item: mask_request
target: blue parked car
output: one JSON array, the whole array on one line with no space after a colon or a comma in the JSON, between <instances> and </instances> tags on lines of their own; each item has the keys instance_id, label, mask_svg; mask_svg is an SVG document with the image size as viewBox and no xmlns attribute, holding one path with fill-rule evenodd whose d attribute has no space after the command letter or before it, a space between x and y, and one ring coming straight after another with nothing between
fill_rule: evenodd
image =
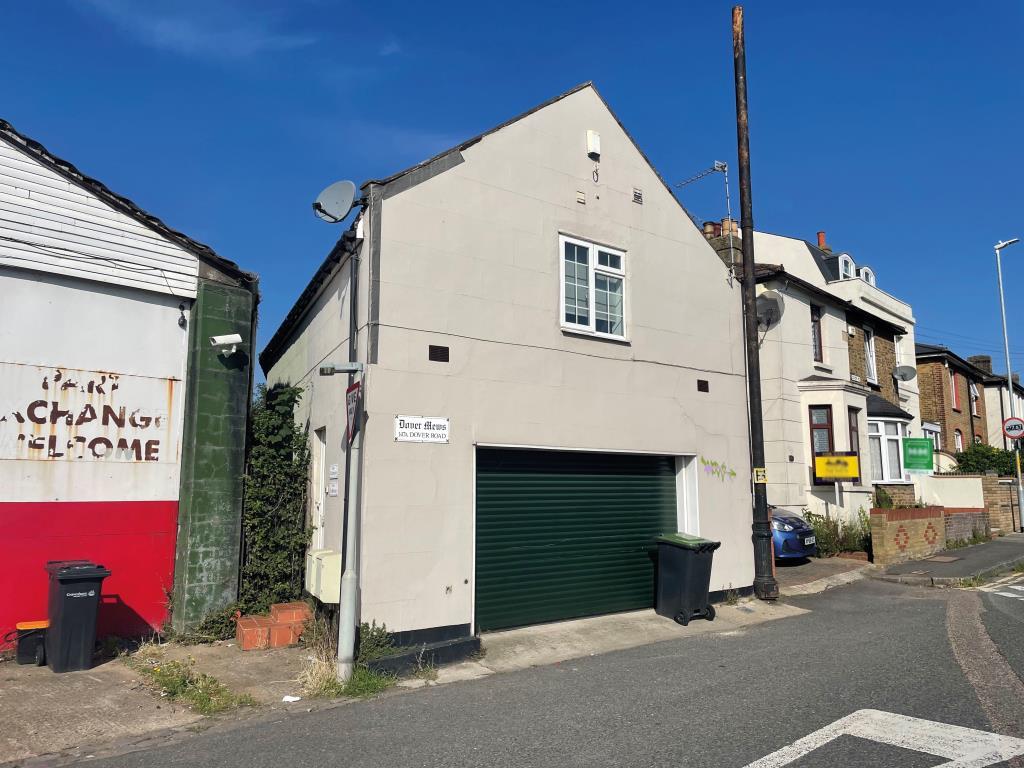
<instances>
[{"instance_id":1,"label":"blue parked car","mask_svg":"<svg viewBox=\"0 0 1024 768\"><path fill-rule=\"evenodd\" d=\"M776 559L801 558L816 556L817 552L815 533L813 528L802 518L793 513L774 507L770 507L774 554Z\"/></svg>"}]
</instances>

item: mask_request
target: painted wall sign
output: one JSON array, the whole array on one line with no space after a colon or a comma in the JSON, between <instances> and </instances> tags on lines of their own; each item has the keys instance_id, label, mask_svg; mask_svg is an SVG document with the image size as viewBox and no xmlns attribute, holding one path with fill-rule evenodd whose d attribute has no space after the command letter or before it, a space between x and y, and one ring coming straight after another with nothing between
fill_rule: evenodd
<instances>
[{"instance_id":1,"label":"painted wall sign","mask_svg":"<svg viewBox=\"0 0 1024 768\"><path fill-rule=\"evenodd\" d=\"M930 471L934 469L933 455L934 445L931 439L927 438L902 438L904 459L903 464L905 470Z\"/></svg>"},{"instance_id":2,"label":"painted wall sign","mask_svg":"<svg viewBox=\"0 0 1024 768\"><path fill-rule=\"evenodd\" d=\"M845 481L856 480L860 477L859 458L855 452L832 452L814 455L814 472L816 480L831 481Z\"/></svg>"},{"instance_id":3,"label":"painted wall sign","mask_svg":"<svg viewBox=\"0 0 1024 768\"><path fill-rule=\"evenodd\" d=\"M396 442L445 443L449 443L450 421L448 417L429 417L396 415L394 425Z\"/></svg>"},{"instance_id":4,"label":"painted wall sign","mask_svg":"<svg viewBox=\"0 0 1024 768\"><path fill-rule=\"evenodd\" d=\"M177 412L177 400L181 386L177 379L150 378L108 372L45 367L0 363L0 459L51 461L177 462L178 458L177 429L169 415Z\"/></svg>"}]
</instances>

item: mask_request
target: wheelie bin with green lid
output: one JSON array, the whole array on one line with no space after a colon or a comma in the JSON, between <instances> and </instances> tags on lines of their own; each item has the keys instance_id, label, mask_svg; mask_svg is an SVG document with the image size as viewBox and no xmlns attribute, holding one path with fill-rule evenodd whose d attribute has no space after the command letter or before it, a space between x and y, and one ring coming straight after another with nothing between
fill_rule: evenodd
<instances>
[{"instance_id":1,"label":"wheelie bin with green lid","mask_svg":"<svg viewBox=\"0 0 1024 768\"><path fill-rule=\"evenodd\" d=\"M656 614L670 618L685 626L693 618L702 617L712 621L715 616L715 609L708 599L711 569L714 552L722 543L682 533L674 533L657 537L658 553L656 603Z\"/></svg>"}]
</instances>

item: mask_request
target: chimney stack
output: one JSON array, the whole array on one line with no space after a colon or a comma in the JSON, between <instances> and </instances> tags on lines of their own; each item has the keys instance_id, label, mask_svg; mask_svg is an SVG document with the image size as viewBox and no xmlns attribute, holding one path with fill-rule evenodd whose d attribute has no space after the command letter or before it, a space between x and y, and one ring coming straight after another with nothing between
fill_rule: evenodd
<instances>
[{"instance_id":1,"label":"chimney stack","mask_svg":"<svg viewBox=\"0 0 1024 768\"><path fill-rule=\"evenodd\" d=\"M712 221L707 221L703 223L703 233L706 239L710 240L722 236L722 226L720 223Z\"/></svg>"},{"instance_id":2,"label":"chimney stack","mask_svg":"<svg viewBox=\"0 0 1024 768\"><path fill-rule=\"evenodd\" d=\"M990 375L993 373L993 367L991 355L975 355L967 358L968 362Z\"/></svg>"},{"instance_id":3,"label":"chimney stack","mask_svg":"<svg viewBox=\"0 0 1024 768\"><path fill-rule=\"evenodd\" d=\"M1012 376L1012 380L1015 385L1019 385L1020 383L1020 374L1018 373L1013 373Z\"/></svg>"},{"instance_id":4,"label":"chimney stack","mask_svg":"<svg viewBox=\"0 0 1024 768\"><path fill-rule=\"evenodd\" d=\"M827 244L826 239L826 231L817 231L817 242L819 249L824 250L830 250Z\"/></svg>"},{"instance_id":5,"label":"chimney stack","mask_svg":"<svg viewBox=\"0 0 1024 768\"><path fill-rule=\"evenodd\" d=\"M721 235L727 235L731 232L735 236L739 234L737 221L728 217L724 217L721 222Z\"/></svg>"}]
</instances>

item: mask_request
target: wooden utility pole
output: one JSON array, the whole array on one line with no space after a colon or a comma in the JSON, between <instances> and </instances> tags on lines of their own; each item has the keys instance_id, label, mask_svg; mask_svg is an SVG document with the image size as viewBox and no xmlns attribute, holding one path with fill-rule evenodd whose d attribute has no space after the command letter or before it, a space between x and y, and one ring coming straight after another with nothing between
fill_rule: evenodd
<instances>
[{"instance_id":1,"label":"wooden utility pole","mask_svg":"<svg viewBox=\"0 0 1024 768\"><path fill-rule=\"evenodd\" d=\"M761 383L756 308L756 286L754 252L754 236L752 210L745 46L742 6L734 6L732 18L741 218L741 244L743 264L742 290L747 372L752 469L763 469L765 464ZM754 593L761 600L776 600L780 594L773 570L772 538L765 482L752 482L753 509L752 536L755 566Z\"/></svg>"}]
</instances>

